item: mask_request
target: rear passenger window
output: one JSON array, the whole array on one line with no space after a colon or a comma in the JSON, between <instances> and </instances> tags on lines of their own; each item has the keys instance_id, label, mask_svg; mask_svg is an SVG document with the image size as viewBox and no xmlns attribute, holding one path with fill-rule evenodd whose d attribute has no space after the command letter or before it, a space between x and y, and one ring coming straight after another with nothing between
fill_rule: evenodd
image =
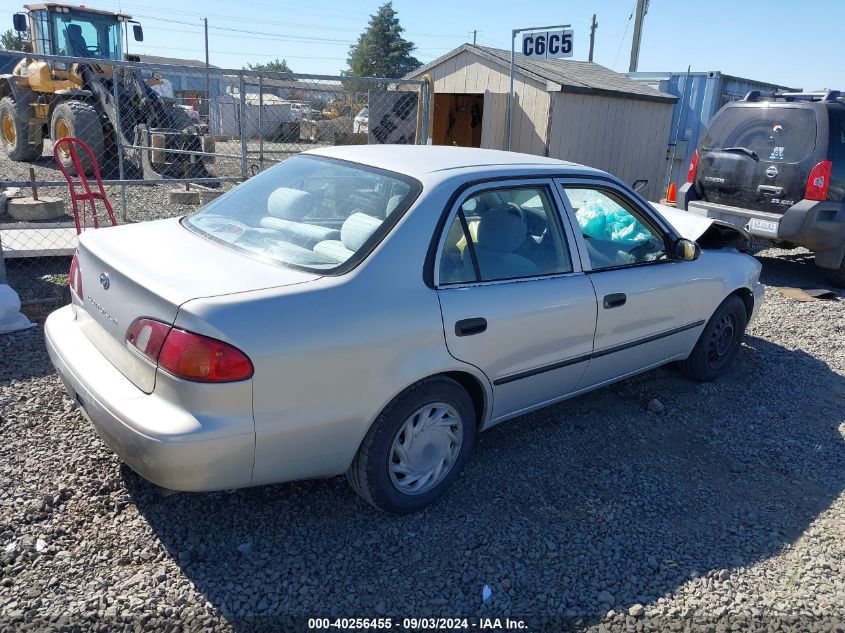
<instances>
[{"instance_id":1,"label":"rear passenger window","mask_svg":"<svg viewBox=\"0 0 845 633\"><path fill-rule=\"evenodd\" d=\"M514 279L572 272L572 263L556 211L545 188L531 187L492 189L475 195L463 202L447 233L440 259L440 284L447 284Z\"/></svg>"},{"instance_id":2,"label":"rear passenger window","mask_svg":"<svg viewBox=\"0 0 845 633\"><path fill-rule=\"evenodd\" d=\"M830 144L830 159L837 162L845 162L845 110L830 108L830 131L831 135Z\"/></svg>"}]
</instances>

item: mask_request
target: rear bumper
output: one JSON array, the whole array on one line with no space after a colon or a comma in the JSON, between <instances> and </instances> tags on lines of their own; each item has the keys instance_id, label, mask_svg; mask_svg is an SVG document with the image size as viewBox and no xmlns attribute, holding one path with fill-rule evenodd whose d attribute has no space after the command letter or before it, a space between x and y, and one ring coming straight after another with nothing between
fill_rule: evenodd
<instances>
[{"instance_id":1,"label":"rear bumper","mask_svg":"<svg viewBox=\"0 0 845 633\"><path fill-rule=\"evenodd\" d=\"M840 249L845 241L845 205L839 202L802 200L789 208L782 214L770 213L691 199L687 196L686 208L689 212L705 217L724 221L747 230L754 236L775 241L787 241L807 248L815 252L820 252Z\"/></svg>"},{"instance_id":2,"label":"rear bumper","mask_svg":"<svg viewBox=\"0 0 845 633\"><path fill-rule=\"evenodd\" d=\"M72 305L52 312L45 324L45 336L49 355L71 398L75 400L103 440L123 461L144 478L160 486L175 490L190 491L218 490L248 486L251 482L254 460L255 435L251 409L242 416L220 416L213 411L213 405L193 413L158 394L146 394L136 387L107 360L87 338L77 324ZM251 391L251 385L247 383L230 383L238 389ZM213 385L225 389L230 385ZM229 398L232 392L221 396ZM211 385L196 386L201 389Z\"/></svg>"}]
</instances>

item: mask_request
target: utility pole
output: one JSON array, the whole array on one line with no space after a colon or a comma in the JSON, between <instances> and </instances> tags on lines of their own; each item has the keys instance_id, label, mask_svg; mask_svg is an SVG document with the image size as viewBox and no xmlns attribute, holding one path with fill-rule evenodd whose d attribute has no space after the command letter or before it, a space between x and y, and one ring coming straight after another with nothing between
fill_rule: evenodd
<instances>
[{"instance_id":1,"label":"utility pole","mask_svg":"<svg viewBox=\"0 0 845 633\"><path fill-rule=\"evenodd\" d=\"M598 25L596 19L596 14L593 14L592 19L592 23L590 29L590 40L588 61L592 62L594 53L595 33Z\"/></svg>"},{"instance_id":2,"label":"utility pole","mask_svg":"<svg viewBox=\"0 0 845 633\"><path fill-rule=\"evenodd\" d=\"M209 65L208 31L208 23L207 18L203 18L204 24L205 59L206 78L206 116L210 115L210 88Z\"/></svg>"},{"instance_id":3,"label":"utility pole","mask_svg":"<svg viewBox=\"0 0 845 633\"><path fill-rule=\"evenodd\" d=\"M641 39L644 15L648 12L648 0L638 0L637 2L635 22L629 68L629 72L636 72L638 67L638 63Z\"/></svg>"}]
</instances>

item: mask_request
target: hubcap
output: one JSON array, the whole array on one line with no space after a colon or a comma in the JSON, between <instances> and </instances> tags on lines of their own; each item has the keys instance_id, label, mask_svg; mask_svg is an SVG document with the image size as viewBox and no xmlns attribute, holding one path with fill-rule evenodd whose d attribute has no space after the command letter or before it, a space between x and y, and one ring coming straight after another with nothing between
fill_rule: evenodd
<instances>
[{"instance_id":1,"label":"hubcap","mask_svg":"<svg viewBox=\"0 0 845 633\"><path fill-rule=\"evenodd\" d=\"M708 345L708 360L711 366L717 366L722 363L732 350L736 335L736 325L734 316L730 314L726 314L720 318L715 327Z\"/></svg>"},{"instance_id":2,"label":"hubcap","mask_svg":"<svg viewBox=\"0 0 845 633\"><path fill-rule=\"evenodd\" d=\"M2 119L2 132L4 141L9 145L15 145L16 139L16 132L14 122L10 114L4 112Z\"/></svg>"},{"instance_id":3,"label":"hubcap","mask_svg":"<svg viewBox=\"0 0 845 633\"><path fill-rule=\"evenodd\" d=\"M57 140L71 136L70 127L66 121L62 119L59 119L56 124L55 131L56 140ZM63 156L68 156L69 154L68 143L63 143L59 149Z\"/></svg>"},{"instance_id":4,"label":"hubcap","mask_svg":"<svg viewBox=\"0 0 845 633\"><path fill-rule=\"evenodd\" d=\"M452 406L441 402L436 402L422 407L405 420L394 439L389 456L389 469L391 480L396 489L404 494L413 495L425 493L443 480L449 472L457 459L462 443L462 425L460 417Z\"/></svg>"}]
</instances>

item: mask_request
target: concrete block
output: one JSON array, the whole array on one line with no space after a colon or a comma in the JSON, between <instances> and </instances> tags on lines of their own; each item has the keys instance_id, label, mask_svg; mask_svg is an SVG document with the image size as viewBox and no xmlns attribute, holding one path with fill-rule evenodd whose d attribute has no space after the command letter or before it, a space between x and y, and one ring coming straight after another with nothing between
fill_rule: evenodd
<instances>
[{"instance_id":1,"label":"concrete block","mask_svg":"<svg viewBox=\"0 0 845 633\"><path fill-rule=\"evenodd\" d=\"M41 196L38 201L30 197L18 198L12 198L7 200L7 212L15 219L21 221L33 221L57 219L65 215L64 199L50 196Z\"/></svg>"}]
</instances>

